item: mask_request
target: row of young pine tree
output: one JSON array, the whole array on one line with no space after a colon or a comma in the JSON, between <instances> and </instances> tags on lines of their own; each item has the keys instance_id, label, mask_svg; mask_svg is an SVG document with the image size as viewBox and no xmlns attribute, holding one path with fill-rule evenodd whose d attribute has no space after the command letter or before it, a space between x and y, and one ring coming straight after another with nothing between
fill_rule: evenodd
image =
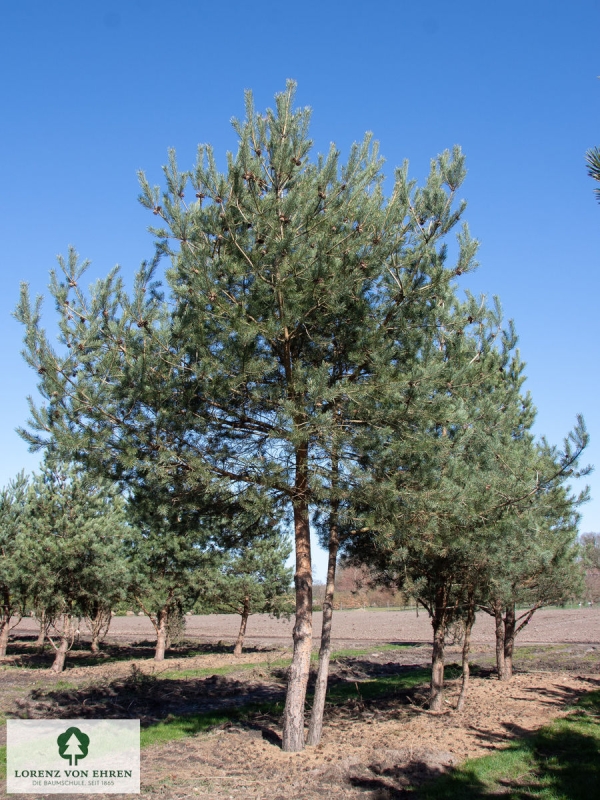
<instances>
[{"instance_id":1,"label":"row of young pine tree","mask_svg":"<svg viewBox=\"0 0 600 800\"><path fill-rule=\"evenodd\" d=\"M118 485L83 471L80 467L47 458L40 474L28 480L22 473L0 492L0 658L6 655L10 632L26 614L34 616L40 625L39 646L48 641L56 651L52 668L57 673L64 669L66 656L78 637L84 619L91 635L91 651L97 653L116 609L138 609L149 618L156 632L155 661L162 661L171 643L185 633L184 615L190 608L198 612L240 613L240 629L233 655L241 655L249 614L264 611L278 616L291 610L289 590L293 571L285 565L292 549L285 533L263 522L262 530L255 530L251 547L246 540L229 540L227 546L187 520L169 518L169 509L154 507L150 518L144 518L131 500L125 499Z\"/></svg>"},{"instance_id":2,"label":"row of young pine tree","mask_svg":"<svg viewBox=\"0 0 600 800\"><path fill-rule=\"evenodd\" d=\"M566 481L585 472L578 464L588 438L581 418L560 449L532 436L535 410L522 388L524 377L512 324L504 325L499 306L461 291L459 278L476 267L477 244L462 219L466 204L457 197L465 176L465 160L458 146L434 159L424 186L415 184L405 164L386 180L376 144L369 135L352 147L345 164L333 144L326 155L312 158L308 110L293 107L294 84L275 97L275 109L258 114L248 92L245 121L233 120L239 147L220 170L211 146L200 145L195 168L181 172L171 151L162 189L140 174L141 202L155 217L156 257L141 266L129 291L116 269L86 292L82 286L86 266L72 249L50 278L60 331L57 349L41 326L41 299L33 304L24 286L16 315L26 328L24 357L40 377L41 404L31 403L31 421L21 433L34 449L46 448L121 486L139 516L172 556L200 557L194 544L200 532L226 550L289 521L295 542L295 604L294 648L283 718L283 750L296 751L305 747L305 702L313 634L310 532L315 527L330 554L318 675L308 734L310 745L320 741L331 644L332 596L338 555L368 567L380 581L410 594L431 614L434 636L431 709L442 708L444 640L449 626L460 617L470 632L476 608L493 613L499 633L500 677L508 677L513 636L528 616L516 623L515 604L529 603L531 608L569 596L580 577L575 561L578 498L572 495ZM156 278L164 262L164 288Z\"/></svg>"}]
</instances>

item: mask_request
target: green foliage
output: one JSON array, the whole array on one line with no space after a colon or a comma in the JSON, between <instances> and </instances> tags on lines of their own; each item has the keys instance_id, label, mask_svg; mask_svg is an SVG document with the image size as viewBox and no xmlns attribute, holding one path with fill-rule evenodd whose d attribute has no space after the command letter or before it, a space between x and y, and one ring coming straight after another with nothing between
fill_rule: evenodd
<instances>
[{"instance_id":1,"label":"green foliage","mask_svg":"<svg viewBox=\"0 0 600 800\"><path fill-rule=\"evenodd\" d=\"M24 612L24 583L21 579L20 571L21 561L19 557L19 534L23 529L28 487L28 480L22 472L0 491L0 625L8 624L11 616Z\"/></svg>"},{"instance_id":2,"label":"green foliage","mask_svg":"<svg viewBox=\"0 0 600 800\"><path fill-rule=\"evenodd\" d=\"M286 566L286 562L293 550L288 536L274 527L263 532L262 536L257 535L250 544L244 544L227 552L223 563L218 573L211 593L204 593L200 600L199 607L201 611L209 610L216 613L269 613L279 617L282 613L289 614L293 609L293 603L289 593L293 575L293 569Z\"/></svg>"},{"instance_id":3,"label":"green foliage","mask_svg":"<svg viewBox=\"0 0 600 800\"><path fill-rule=\"evenodd\" d=\"M380 579L411 593L432 613L441 600L451 612L460 614L470 591L482 603L490 593L506 591L506 601L553 603L575 591L578 572L575 568L576 507L588 497L586 492L574 498L564 484L573 475L588 438L581 419L560 452L543 441L536 445L530 432L535 413L529 397L521 394L523 364L513 350L516 339L511 328L503 334L498 310L480 314L479 330L463 334L458 343L440 326L430 352L420 354L423 373L434 365L438 370L437 389L430 380L426 384L431 411L429 423L391 430L386 441L379 440L359 485L360 527L346 530L346 552L357 561L365 560L379 570ZM462 317L465 312L457 303L454 314ZM575 474L586 474L587 467Z\"/></svg>"},{"instance_id":4,"label":"green foliage","mask_svg":"<svg viewBox=\"0 0 600 800\"><path fill-rule=\"evenodd\" d=\"M588 168L588 175L598 182L600 182L600 148L596 147L589 149L586 154L586 161ZM599 203L600 201L600 188L596 188L594 191Z\"/></svg>"},{"instance_id":5,"label":"green foliage","mask_svg":"<svg viewBox=\"0 0 600 800\"><path fill-rule=\"evenodd\" d=\"M29 604L35 608L44 610L49 618L55 619L62 614L87 615L98 600L117 600L123 597L128 580L128 572L121 544L129 533L124 502L115 486L91 478L79 469L63 462L45 462L41 474L33 478L26 506L26 522L18 536L20 573Z\"/></svg>"},{"instance_id":6,"label":"green foliage","mask_svg":"<svg viewBox=\"0 0 600 800\"><path fill-rule=\"evenodd\" d=\"M40 389L46 404L33 410L29 430L21 432L33 447L46 446L49 433L82 459L100 462L103 469L131 486L150 481L177 487L173 502L198 504L215 483L228 502L265 502L264 491L295 506L326 490L330 448L349 435L352 417L369 416L371 396L427 342L430 306L442 310L452 277L473 268L476 244L462 231L457 265L446 267L444 238L458 222L465 204L455 205L455 195L465 175L464 158L458 149L434 160L425 188L409 180L406 165L397 171L390 199L383 198L381 162L370 136L353 148L344 166L336 149L310 162L309 110L293 110L293 88L276 96L276 110L257 114L248 95L245 122L234 122L240 144L225 173L218 172L211 147L201 146L195 169L180 173L173 152L165 169L166 191L162 193L141 175L141 202L159 218L158 253L172 258L167 274L172 302L165 303L153 279L157 261L140 269L131 299L114 273L96 285L88 299L79 287L85 268L72 251L61 265L65 279L52 275L51 290L57 304L64 355L57 354L40 328L40 304L32 306L25 288L16 315L27 327L25 358L41 376ZM349 448L344 458L358 457Z\"/></svg>"},{"instance_id":7,"label":"green foliage","mask_svg":"<svg viewBox=\"0 0 600 800\"><path fill-rule=\"evenodd\" d=\"M581 553L584 566L588 568L600 569L600 534L596 533L585 533L580 536Z\"/></svg>"},{"instance_id":8,"label":"green foliage","mask_svg":"<svg viewBox=\"0 0 600 800\"><path fill-rule=\"evenodd\" d=\"M131 528L125 544L130 566L129 594L133 602L147 614L154 624L158 624L160 615L166 614L167 619L179 617L192 607L201 594L211 590L222 557L212 541L213 530L205 524L204 517L187 508L173 507L168 497L163 500L158 487L156 492L139 491L130 503L129 512L134 524Z\"/></svg>"}]
</instances>

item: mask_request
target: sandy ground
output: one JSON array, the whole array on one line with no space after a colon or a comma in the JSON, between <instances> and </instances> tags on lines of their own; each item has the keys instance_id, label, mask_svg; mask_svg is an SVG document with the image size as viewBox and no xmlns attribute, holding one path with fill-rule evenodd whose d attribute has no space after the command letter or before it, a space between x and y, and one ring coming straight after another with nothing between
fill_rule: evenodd
<instances>
[{"instance_id":1,"label":"sandy ground","mask_svg":"<svg viewBox=\"0 0 600 800\"><path fill-rule=\"evenodd\" d=\"M359 690L362 681L428 665L431 653L429 620L424 613L353 611L334 614L334 647L367 646L367 653L341 656L331 665L332 681L349 683L357 688L358 696L337 706L327 706L322 744L298 754L283 753L280 746L280 716L254 713L245 723L227 723L206 733L142 750L142 794L150 800L197 798L247 800L309 800L363 798L386 800L404 797L406 786L416 786L469 757L485 754L567 712L570 704L583 692L600 688L600 609L540 610L520 637L515 662L517 673L509 684L499 683L493 673L493 627L489 617L480 614L473 636L472 663L480 665L479 677L474 677L464 712L454 711L459 681L447 681L446 713L434 716L427 711L427 683L375 700L364 700ZM114 642L95 663L83 644L69 655L67 672L55 677L47 668L52 655L38 656L28 635L36 631L33 620L24 620L16 631L22 635L20 651L6 659L0 673L0 712L27 718L127 717L141 719L144 725L168 716L238 706L251 701L282 701L285 695L286 669L276 665L291 645L291 622L258 615L250 619L248 643L250 651L237 660L225 644L236 638L238 618L214 615L188 618L186 636L198 643L177 647L162 665L152 661L153 628L144 617L115 617L109 637ZM460 647L447 647L447 663L460 661ZM376 649L387 643L410 643L402 649ZM178 675L173 670L202 669L202 674ZM210 674L221 667L233 667L231 674ZM316 614L315 629L318 635L321 616Z\"/></svg>"},{"instance_id":2,"label":"sandy ground","mask_svg":"<svg viewBox=\"0 0 600 800\"><path fill-rule=\"evenodd\" d=\"M389 611L335 611L333 621L332 637L336 646L351 646L356 643L383 642L392 643L431 642L431 626L427 614L423 611ZM519 644L567 643L600 644L600 605L589 608L569 609L540 609L518 637ZM186 617L186 637L203 641L234 641L239 627L239 617L235 615L206 615ZM249 617L246 640L249 645L291 645L293 620L275 619L266 615L259 614ZM155 635L150 621L144 616L125 616L113 618L108 640L120 641L151 640ZM494 640L494 622L491 616L480 612L472 634L473 645L492 644ZM34 632L38 630L36 620L24 619L14 633ZM314 614L313 639L319 639L322 616L318 611Z\"/></svg>"},{"instance_id":3,"label":"sandy ground","mask_svg":"<svg viewBox=\"0 0 600 800\"><path fill-rule=\"evenodd\" d=\"M233 726L188 740L146 750L143 756L144 793L152 797L188 798L192 797L270 800L315 800L323 798L371 798L379 800L401 797L403 787L418 784L471 756L484 755L509 743L512 738L531 732L562 713L566 704L587 689L600 687L600 680L557 673L551 677L539 675L517 675L508 686L490 680L474 679L466 710L459 714L454 711L435 717L417 707L397 707L390 705L379 709L368 705L343 712L335 709L329 711L322 743L299 754L287 754L265 737L265 730ZM448 692L449 710L454 704L458 688L455 683Z\"/></svg>"}]
</instances>

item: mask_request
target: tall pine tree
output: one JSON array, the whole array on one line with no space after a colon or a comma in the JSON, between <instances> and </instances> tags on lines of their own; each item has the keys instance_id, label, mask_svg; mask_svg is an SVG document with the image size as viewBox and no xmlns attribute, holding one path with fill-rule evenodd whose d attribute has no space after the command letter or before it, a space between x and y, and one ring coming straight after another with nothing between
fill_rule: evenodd
<instances>
[{"instance_id":1,"label":"tall pine tree","mask_svg":"<svg viewBox=\"0 0 600 800\"><path fill-rule=\"evenodd\" d=\"M122 476L152 465L152 477L170 486L175 472L186 472L187 502L200 504L212 490L244 508L292 507L295 544L296 622L283 729L283 749L300 750L304 745L304 706L312 640L312 583L310 541L310 505L334 496L340 460L357 457L355 445L345 446L368 415L374 397L399 376L431 336L429 321L449 296L451 278L471 268L475 248L466 230L460 235L458 263L447 266L444 238L458 222L464 206L453 202L466 170L460 150L437 158L422 190L408 179L406 166L397 171L391 197L383 197L381 163L370 137L353 147L345 165L334 146L326 156L310 161L309 111L294 109L292 83L265 115L257 113L248 94L246 121L234 123L239 139L238 153L228 156L226 172L219 172L211 147L201 147L196 168L180 173L173 153L165 170L166 192L142 179L142 201L162 223L155 230L159 253L169 255L170 304L165 303L154 287L152 266L140 271L131 300L113 275L97 286L89 301L78 288L83 270L73 255L64 265L67 280L53 282L67 355L56 353L39 327L39 309L31 306L25 290L17 314L27 327L26 358L40 374L47 405L33 410L33 432L25 434L34 446L44 446L44 432L49 430L83 457L115 458Z\"/></svg>"}]
</instances>

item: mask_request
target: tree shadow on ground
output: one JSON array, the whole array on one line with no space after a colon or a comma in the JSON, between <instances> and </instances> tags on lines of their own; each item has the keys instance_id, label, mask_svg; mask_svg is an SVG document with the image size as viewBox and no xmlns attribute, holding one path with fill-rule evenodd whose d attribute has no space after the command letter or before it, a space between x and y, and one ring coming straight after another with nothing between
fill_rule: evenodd
<instances>
[{"instance_id":1,"label":"tree shadow on ground","mask_svg":"<svg viewBox=\"0 0 600 800\"><path fill-rule=\"evenodd\" d=\"M436 780L427 782L419 791L410 795L415 800L471 800L497 798L501 800L531 800L535 797L546 798L564 798L570 800L588 800L599 796L600 778L600 739L596 714L591 717L582 710L533 734L512 725L511 730L525 737L495 755L498 766L481 768L475 760Z\"/></svg>"},{"instance_id":2,"label":"tree shadow on ground","mask_svg":"<svg viewBox=\"0 0 600 800\"><path fill-rule=\"evenodd\" d=\"M254 680L241 680L216 674L202 678L185 679L165 678L143 673L134 665L127 677L114 679L101 679L94 683L78 688L35 689L17 702L17 716L35 718L140 718L143 727L177 716L234 709L249 703L271 703L283 698L283 687L277 684Z\"/></svg>"},{"instance_id":3,"label":"tree shadow on ground","mask_svg":"<svg viewBox=\"0 0 600 800\"><path fill-rule=\"evenodd\" d=\"M374 800L393 800L410 798L416 800L531 800L535 797L546 798L563 798L570 800L590 800L598 795L600 783L600 750L597 738L574 731L559 731L543 730L526 743L520 742L507 750L528 750L530 759L524 773L511 779L499 777L491 781L482 779L480 769L466 766L444 774L444 769L421 760L415 759L381 771L373 766L369 767L370 775L349 776L348 782L351 786L368 791Z\"/></svg>"},{"instance_id":4,"label":"tree shadow on ground","mask_svg":"<svg viewBox=\"0 0 600 800\"><path fill-rule=\"evenodd\" d=\"M65 665L65 671L73 668L130 661L134 659L154 659L155 641L147 640L124 644L111 642L102 644L99 653L91 653L90 643L82 637L68 653ZM12 666L30 669L49 669L54 659L54 650L47 642L42 648L36 644L36 636L21 635L10 641L8 654L5 662L7 666ZM172 646L165 654L165 661L190 658L200 655L221 655L233 653L233 644L220 642L216 644L185 640ZM244 653L268 652L266 648L257 647L244 647Z\"/></svg>"}]
</instances>

